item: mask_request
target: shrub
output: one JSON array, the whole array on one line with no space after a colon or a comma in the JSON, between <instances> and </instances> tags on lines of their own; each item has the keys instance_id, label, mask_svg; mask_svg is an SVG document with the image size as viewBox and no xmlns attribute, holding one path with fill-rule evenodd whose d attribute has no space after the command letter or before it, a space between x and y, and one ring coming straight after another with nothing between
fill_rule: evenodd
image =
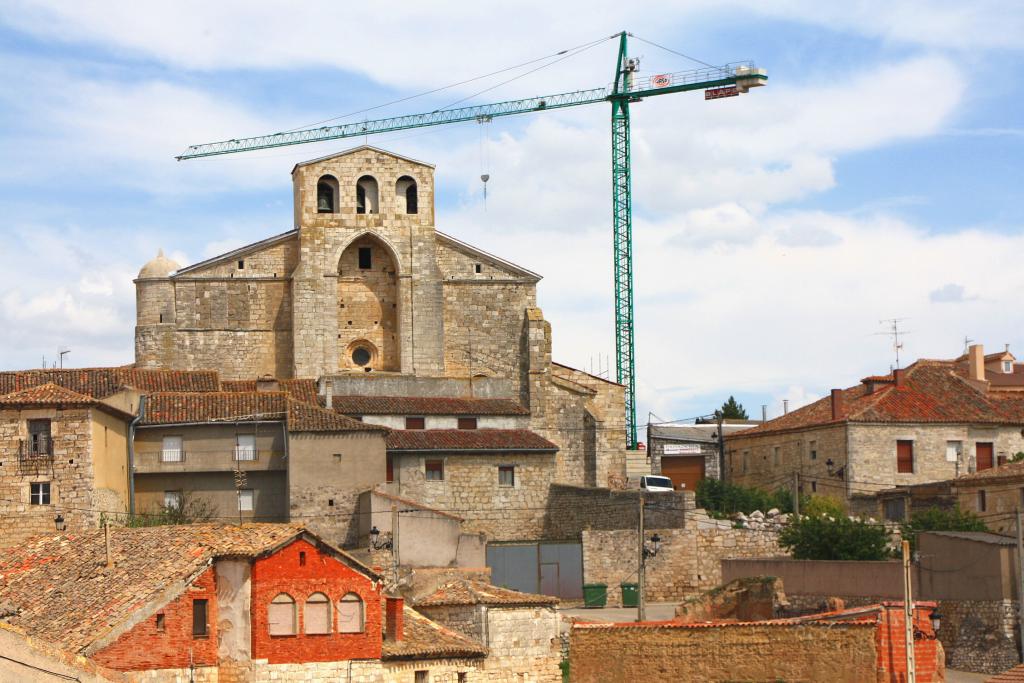
<instances>
[{"instance_id":1,"label":"shrub","mask_svg":"<svg viewBox=\"0 0 1024 683\"><path fill-rule=\"evenodd\" d=\"M902 537L910 542L912 549L916 549L917 536L920 532L929 531L988 531L987 527L982 519L970 511L961 510L958 505L951 508L941 508L932 506L926 510L913 513L909 520L900 525Z\"/></svg>"},{"instance_id":2,"label":"shrub","mask_svg":"<svg viewBox=\"0 0 1024 683\"><path fill-rule=\"evenodd\" d=\"M706 509L711 515L726 516L739 512L748 514L756 510L766 511L772 508L777 508L783 512L792 512L792 498L790 492L780 488L773 492L751 487L745 487L713 479L704 479L699 482L696 489L696 506Z\"/></svg>"},{"instance_id":3,"label":"shrub","mask_svg":"<svg viewBox=\"0 0 1024 683\"><path fill-rule=\"evenodd\" d=\"M206 500L194 496L189 492L182 492L178 504L155 506L145 513L132 515L110 515L109 521L133 528L197 523L210 521L214 516L216 510L214 506ZM100 522L107 521L107 515L104 515Z\"/></svg>"},{"instance_id":4,"label":"shrub","mask_svg":"<svg viewBox=\"0 0 1024 683\"><path fill-rule=\"evenodd\" d=\"M868 523L862 520L852 520L844 515L837 517L823 516L803 516L787 525L780 533L780 544L789 550L795 559L818 560L883 560L889 557L888 545L889 535L883 526Z\"/></svg>"},{"instance_id":5,"label":"shrub","mask_svg":"<svg viewBox=\"0 0 1024 683\"><path fill-rule=\"evenodd\" d=\"M817 517L826 516L837 518L844 516L847 514L841 502L835 498L828 496L811 496L809 497L801 497L801 506L800 511L802 515Z\"/></svg>"}]
</instances>

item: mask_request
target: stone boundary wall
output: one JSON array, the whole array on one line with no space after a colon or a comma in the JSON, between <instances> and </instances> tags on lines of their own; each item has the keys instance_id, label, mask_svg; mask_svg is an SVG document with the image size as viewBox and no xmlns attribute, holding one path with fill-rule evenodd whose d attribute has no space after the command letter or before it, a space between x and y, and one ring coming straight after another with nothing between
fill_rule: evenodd
<instances>
[{"instance_id":1,"label":"stone boundary wall","mask_svg":"<svg viewBox=\"0 0 1024 683\"><path fill-rule=\"evenodd\" d=\"M947 664L950 668L992 674L999 673L1020 664L1019 648L1017 644L1017 600L997 600L993 601L939 601L939 611L942 616L941 627L937 634L946 652Z\"/></svg>"},{"instance_id":2,"label":"stone boundary wall","mask_svg":"<svg viewBox=\"0 0 1024 683\"><path fill-rule=\"evenodd\" d=\"M722 584L722 559L742 557L775 557L786 553L778 544L778 534L771 531L756 531L744 529L680 529L648 528L645 534L648 538L656 532L662 539L657 557L648 558L646 576L646 597L649 602L664 602L677 601ZM605 583L608 587L608 603L612 606L621 606L620 583L637 583L637 538L635 529L623 530L586 530L582 532L584 583Z\"/></svg>"},{"instance_id":3,"label":"stone boundary wall","mask_svg":"<svg viewBox=\"0 0 1024 683\"><path fill-rule=\"evenodd\" d=\"M637 529L640 490L615 490L607 488L580 487L562 484L551 484L544 521L543 536L544 540L576 540L581 538L584 530L608 530ZM652 528L669 529L683 528L686 524L684 513L695 509L695 498L693 492L679 492L646 493L645 526Z\"/></svg>"}]
</instances>

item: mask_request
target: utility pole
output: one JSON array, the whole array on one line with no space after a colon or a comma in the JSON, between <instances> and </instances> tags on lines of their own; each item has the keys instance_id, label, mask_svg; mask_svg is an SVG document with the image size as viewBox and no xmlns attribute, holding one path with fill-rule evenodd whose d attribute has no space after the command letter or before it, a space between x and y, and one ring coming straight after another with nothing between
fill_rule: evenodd
<instances>
[{"instance_id":1,"label":"utility pole","mask_svg":"<svg viewBox=\"0 0 1024 683\"><path fill-rule=\"evenodd\" d=\"M644 540L645 529L644 520L644 509L645 501L643 492L641 491L639 497L638 524L638 545L637 549L638 557L638 584L637 621L642 622L646 620L645 601L645 563Z\"/></svg>"},{"instance_id":2,"label":"utility pole","mask_svg":"<svg viewBox=\"0 0 1024 683\"><path fill-rule=\"evenodd\" d=\"M794 516L799 517L800 513L800 475L799 471L794 471L793 474L793 510Z\"/></svg>"},{"instance_id":3,"label":"utility pole","mask_svg":"<svg viewBox=\"0 0 1024 683\"><path fill-rule=\"evenodd\" d=\"M913 611L911 573L911 557L909 540L902 540L902 551L904 582L904 629L906 666L907 674L906 683L916 683L916 668L914 644Z\"/></svg>"},{"instance_id":4,"label":"utility pole","mask_svg":"<svg viewBox=\"0 0 1024 683\"><path fill-rule=\"evenodd\" d=\"M727 480L726 469L726 462L724 444L724 438L723 429L724 417L722 411L716 411L717 423L717 429L719 456L720 480L724 482Z\"/></svg>"},{"instance_id":5,"label":"utility pole","mask_svg":"<svg viewBox=\"0 0 1024 683\"><path fill-rule=\"evenodd\" d=\"M398 582L399 552L399 511L396 503L392 501L391 510L392 542L392 557L394 580L397 587Z\"/></svg>"},{"instance_id":6,"label":"utility pole","mask_svg":"<svg viewBox=\"0 0 1024 683\"><path fill-rule=\"evenodd\" d=\"M1022 512L1019 505L1016 510L1017 560L1017 588L1018 610L1018 627L1020 639L1021 657L1021 661L1024 662L1024 527L1022 527Z\"/></svg>"}]
</instances>

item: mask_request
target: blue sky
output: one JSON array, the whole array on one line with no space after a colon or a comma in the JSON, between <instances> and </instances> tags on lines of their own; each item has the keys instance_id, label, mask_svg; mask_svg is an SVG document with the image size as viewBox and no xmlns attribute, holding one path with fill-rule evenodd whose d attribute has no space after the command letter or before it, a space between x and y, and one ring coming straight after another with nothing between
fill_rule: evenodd
<instances>
[{"instance_id":1,"label":"blue sky","mask_svg":"<svg viewBox=\"0 0 1024 683\"><path fill-rule=\"evenodd\" d=\"M131 362L135 272L161 248L185 264L291 228L290 168L295 162L355 145L355 140L180 163L172 158L190 143L284 130L448 85L625 30L713 64L751 58L770 70L770 85L743 97L707 103L696 93L649 99L633 108L637 327L640 411L674 419L707 413L732 393L754 413L777 413L785 397L794 406L889 367L893 355L879 319L907 317L904 357L948 357L959 353L966 335L991 347L1024 349L1021 328L1024 125L1024 88L1015 77L1024 62L1024 7L1014 2L929 2L774 3L734 2L622 3L391 3L387 11L308 1L300 12L261 2L182 2L143 11L130 2L2 2L0 9L0 216L0 368L35 367L67 345L73 366ZM554 327L556 359L585 367L612 353L609 133L607 107L601 106L369 138L373 144L437 164L438 228L541 273L539 302ZM614 40L468 101L480 102L605 85L613 74ZM512 72L352 118L434 110L522 72ZM694 63L636 40L631 45L645 75L691 68ZM483 207L480 172L491 173L488 201Z\"/></svg>"}]
</instances>

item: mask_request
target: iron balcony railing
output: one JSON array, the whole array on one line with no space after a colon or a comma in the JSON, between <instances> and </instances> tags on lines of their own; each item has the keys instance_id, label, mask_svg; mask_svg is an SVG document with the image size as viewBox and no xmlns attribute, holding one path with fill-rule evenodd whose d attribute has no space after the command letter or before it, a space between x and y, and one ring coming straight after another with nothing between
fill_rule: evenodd
<instances>
[{"instance_id":1,"label":"iron balcony railing","mask_svg":"<svg viewBox=\"0 0 1024 683\"><path fill-rule=\"evenodd\" d=\"M53 457L53 439L48 435L34 435L28 440L21 440L19 451L19 456L21 460L28 460L49 459Z\"/></svg>"},{"instance_id":2,"label":"iron balcony railing","mask_svg":"<svg viewBox=\"0 0 1024 683\"><path fill-rule=\"evenodd\" d=\"M160 463L180 463L185 461L185 451L182 449L165 449L160 450Z\"/></svg>"},{"instance_id":3,"label":"iron balcony railing","mask_svg":"<svg viewBox=\"0 0 1024 683\"><path fill-rule=\"evenodd\" d=\"M237 446L234 448L233 455L234 461L238 462L245 461L256 461L258 458L258 451L255 447L245 446Z\"/></svg>"}]
</instances>

